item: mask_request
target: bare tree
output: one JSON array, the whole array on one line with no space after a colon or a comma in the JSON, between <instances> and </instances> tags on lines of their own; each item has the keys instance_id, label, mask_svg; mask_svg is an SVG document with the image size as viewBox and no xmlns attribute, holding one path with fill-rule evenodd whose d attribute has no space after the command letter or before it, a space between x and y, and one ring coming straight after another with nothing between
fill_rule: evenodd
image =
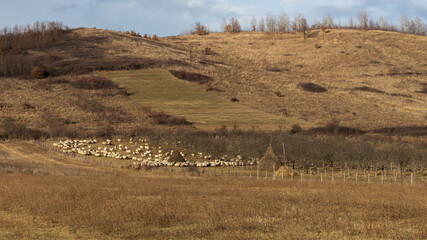
<instances>
[{"instance_id":1,"label":"bare tree","mask_svg":"<svg viewBox=\"0 0 427 240\"><path fill-rule=\"evenodd\" d=\"M266 20L266 27L268 32L276 32L277 28L277 20L276 16L272 15L267 15Z\"/></svg>"},{"instance_id":2,"label":"bare tree","mask_svg":"<svg viewBox=\"0 0 427 240\"><path fill-rule=\"evenodd\" d=\"M400 21L401 25L401 32L406 33L408 30L408 20L406 14L402 14Z\"/></svg>"},{"instance_id":3,"label":"bare tree","mask_svg":"<svg viewBox=\"0 0 427 240\"><path fill-rule=\"evenodd\" d=\"M368 27L368 20L366 11L362 10L360 10L358 16L359 23L359 27L366 30Z\"/></svg>"},{"instance_id":4,"label":"bare tree","mask_svg":"<svg viewBox=\"0 0 427 240\"><path fill-rule=\"evenodd\" d=\"M284 12L282 12L279 17L278 26L278 31L281 32L285 32L289 31L291 23L288 15Z\"/></svg>"},{"instance_id":5,"label":"bare tree","mask_svg":"<svg viewBox=\"0 0 427 240\"><path fill-rule=\"evenodd\" d=\"M421 35L425 35L426 31L426 28L421 18L417 17L415 18L416 34Z\"/></svg>"},{"instance_id":6,"label":"bare tree","mask_svg":"<svg viewBox=\"0 0 427 240\"><path fill-rule=\"evenodd\" d=\"M332 28L334 27L333 18L328 14L326 14L323 19L322 24L324 27L328 28Z\"/></svg>"},{"instance_id":7,"label":"bare tree","mask_svg":"<svg viewBox=\"0 0 427 240\"><path fill-rule=\"evenodd\" d=\"M350 16L349 21L349 28L354 28L354 21L352 16Z\"/></svg>"},{"instance_id":8,"label":"bare tree","mask_svg":"<svg viewBox=\"0 0 427 240\"><path fill-rule=\"evenodd\" d=\"M255 17L253 17L251 21L251 27L252 31L256 31L257 27L256 29L257 21Z\"/></svg>"},{"instance_id":9,"label":"bare tree","mask_svg":"<svg viewBox=\"0 0 427 240\"><path fill-rule=\"evenodd\" d=\"M259 21L259 28L258 26L259 31L264 32L265 30L265 22L263 17L261 17Z\"/></svg>"},{"instance_id":10,"label":"bare tree","mask_svg":"<svg viewBox=\"0 0 427 240\"><path fill-rule=\"evenodd\" d=\"M308 27L306 19L300 12L299 14L295 15L293 25L293 29L298 32L303 32L304 39L306 39Z\"/></svg>"},{"instance_id":11,"label":"bare tree","mask_svg":"<svg viewBox=\"0 0 427 240\"><path fill-rule=\"evenodd\" d=\"M206 35L207 33L207 27L203 25L199 22L196 22L193 27L193 29L192 33L198 35Z\"/></svg>"},{"instance_id":12,"label":"bare tree","mask_svg":"<svg viewBox=\"0 0 427 240\"><path fill-rule=\"evenodd\" d=\"M380 16L378 19L378 25L379 29L384 30L388 28L387 23L383 18L383 17Z\"/></svg>"},{"instance_id":13,"label":"bare tree","mask_svg":"<svg viewBox=\"0 0 427 240\"><path fill-rule=\"evenodd\" d=\"M235 33L240 32L241 32L241 27L239 22L237 18L232 17L230 21L231 29L231 31Z\"/></svg>"}]
</instances>

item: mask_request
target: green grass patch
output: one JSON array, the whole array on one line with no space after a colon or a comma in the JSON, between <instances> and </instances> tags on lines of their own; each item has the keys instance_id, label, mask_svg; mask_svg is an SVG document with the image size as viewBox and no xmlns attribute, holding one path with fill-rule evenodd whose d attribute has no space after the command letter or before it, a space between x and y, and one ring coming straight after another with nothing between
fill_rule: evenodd
<instances>
[{"instance_id":1,"label":"green grass patch","mask_svg":"<svg viewBox=\"0 0 427 240\"><path fill-rule=\"evenodd\" d=\"M111 71L97 72L96 74L110 79L121 86L127 89L133 99L142 104L150 106L155 110L159 111L163 111L168 114L179 117L185 117L188 121L193 122L195 126L201 129L211 129L219 127L223 125L230 127L237 126L242 129L249 129L256 126L262 129L277 129L278 126L291 125L294 121L278 116L259 111L231 101L224 96L218 95L217 93L207 92L204 87L194 83L190 83L173 77L168 71L161 69L149 69L147 70L117 71Z\"/></svg>"}]
</instances>

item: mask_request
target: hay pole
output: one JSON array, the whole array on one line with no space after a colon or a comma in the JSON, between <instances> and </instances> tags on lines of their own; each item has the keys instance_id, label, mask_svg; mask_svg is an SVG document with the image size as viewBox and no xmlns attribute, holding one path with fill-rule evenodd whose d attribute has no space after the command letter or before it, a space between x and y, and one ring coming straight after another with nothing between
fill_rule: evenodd
<instances>
[{"instance_id":1,"label":"hay pole","mask_svg":"<svg viewBox=\"0 0 427 240\"><path fill-rule=\"evenodd\" d=\"M259 179L259 169L257 169L257 179Z\"/></svg>"},{"instance_id":2,"label":"hay pole","mask_svg":"<svg viewBox=\"0 0 427 240\"><path fill-rule=\"evenodd\" d=\"M382 170L381 173L381 184L384 184L384 175Z\"/></svg>"},{"instance_id":3,"label":"hay pole","mask_svg":"<svg viewBox=\"0 0 427 240\"><path fill-rule=\"evenodd\" d=\"M410 185L413 186L414 180L414 176L415 175L411 174L411 181Z\"/></svg>"},{"instance_id":4,"label":"hay pole","mask_svg":"<svg viewBox=\"0 0 427 240\"><path fill-rule=\"evenodd\" d=\"M268 179L268 171L266 169L265 174L265 179Z\"/></svg>"},{"instance_id":5,"label":"hay pole","mask_svg":"<svg viewBox=\"0 0 427 240\"><path fill-rule=\"evenodd\" d=\"M299 181L303 182L303 172L300 172L300 178L301 180Z\"/></svg>"},{"instance_id":6,"label":"hay pole","mask_svg":"<svg viewBox=\"0 0 427 240\"><path fill-rule=\"evenodd\" d=\"M368 177L368 185L370 182L370 175L369 171L367 175Z\"/></svg>"},{"instance_id":7,"label":"hay pole","mask_svg":"<svg viewBox=\"0 0 427 240\"><path fill-rule=\"evenodd\" d=\"M334 172L332 168L331 178L332 184L334 181Z\"/></svg>"},{"instance_id":8,"label":"hay pole","mask_svg":"<svg viewBox=\"0 0 427 240\"><path fill-rule=\"evenodd\" d=\"M281 173L282 181L284 178L284 174L283 169Z\"/></svg>"},{"instance_id":9,"label":"hay pole","mask_svg":"<svg viewBox=\"0 0 427 240\"><path fill-rule=\"evenodd\" d=\"M320 181L323 182L323 173L320 173Z\"/></svg>"},{"instance_id":10,"label":"hay pole","mask_svg":"<svg viewBox=\"0 0 427 240\"><path fill-rule=\"evenodd\" d=\"M343 178L344 184L346 181L346 173L344 173Z\"/></svg>"},{"instance_id":11,"label":"hay pole","mask_svg":"<svg viewBox=\"0 0 427 240\"><path fill-rule=\"evenodd\" d=\"M358 183L358 173L356 173L356 183Z\"/></svg>"},{"instance_id":12,"label":"hay pole","mask_svg":"<svg viewBox=\"0 0 427 240\"><path fill-rule=\"evenodd\" d=\"M293 182L293 180L294 172L292 168L291 178L291 182ZM426 178L426 185L427 183L427 176Z\"/></svg>"}]
</instances>

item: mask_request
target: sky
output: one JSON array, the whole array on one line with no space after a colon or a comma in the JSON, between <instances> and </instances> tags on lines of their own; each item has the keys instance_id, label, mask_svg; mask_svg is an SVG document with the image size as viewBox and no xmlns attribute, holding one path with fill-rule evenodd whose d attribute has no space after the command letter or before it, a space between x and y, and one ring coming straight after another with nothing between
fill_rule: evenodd
<instances>
[{"instance_id":1,"label":"sky","mask_svg":"<svg viewBox=\"0 0 427 240\"><path fill-rule=\"evenodd\" d=\"M177 35L190 29L195 22L199 21L211 30L216 31L220 30L223 19L237 18L243 27L249 27L252 17L259 18L268 14L277 15L284 11L291 17L298 13L304 14L309 23L316 21L321 21L324 15L329 13L336 23L347 24L350 16L357 20L357 15L360 10L366 11L369 17L376 19L381 16L388 21L398 24L400 18L404 13L409 17L420 17L426 24L427 20L427 0L298 0L182 0L52 0L0 0L0 27L12 27L16 25L23 25L37 21L60 21L71 28L78 27L94 27L115 30L133 30L137 32L164 36Z\"/></svg>"}]
</instances>

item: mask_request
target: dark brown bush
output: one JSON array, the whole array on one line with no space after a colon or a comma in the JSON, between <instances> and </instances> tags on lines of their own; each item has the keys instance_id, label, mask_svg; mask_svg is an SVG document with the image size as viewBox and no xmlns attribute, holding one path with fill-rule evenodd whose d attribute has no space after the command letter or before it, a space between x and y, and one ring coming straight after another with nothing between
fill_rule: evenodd
<instances>
[{"instance_id":1,"label":"dark brown bush","mask_svg":"<svg viewBox=\"0 0 427 240\"><path fill-rule=\"evenodd\" d=\"M104 77L92 76L88 77L82 77L77 79L70 82L71 86L81 89L97 90L102 89L109 89L118 88L118 85L114 83L110 80Z\"/></svg>"},{"instance_id":2,"label":"dark brown bush","mask_svg":"<svg viewBox=\"0 0 427 240\"><path fill-rule=\"evenodd\" d=\"M238 102L239 100L235 97L234 97L230 99L232 102Z\"/></svg>"},{"instance_id":3,"label":"dark brown bush","mask_svg":"<svg viewBox=\"0 0 427 240\"><path fill-rule=\"evenodd\" d=\"M31 71L31 77L34 79L40 79L45 78L49 76L49 73L45 70L42 68L38 66L34 67Z\"/></svg>"},{"instance_id":4,"label":"dark brown bush","mask_svg":"<svg viewBox=\"0 0 427 240\"><path fill-rule=\"evenodd\" d=\"M183 70L175 71L177 70L170 70L169 72L174 76L180 79L185 80L192 82L195 82L201 84L205 84L213 81L214 80L210 77L205 75L189 72L187 72Z\"/></svg>"},{"instance_id":5,"label":"dark brown bush","mask_svg":"<svg viewBox=\"0 0 427 240\"><path fill-rule=\"evenodd\" d=\"M370 92L375 93L385 94L385 92L380 90L365 86L360 86L362 87L356 87L352 89L355 90Z\"/></svg>"},{"instance_id":6,"label":"dark brown bush","mask_svg":"<svg viewBox=\"0 0 427 240\"><path fill-rule=\"evenodd\" d=\"M223 92L223 90L216 87L210 86L212 87L208 87L207 86L206 91L210 92L209 91Z\"/></svg>"},{"instance_id":7,"label":"dark brown bush","mask_svg":"<svg viewBox=\"0 0 427 240\"><path fill-rule=\"evenodd\" d=\"M320 93L327 92L327 89L317 84L312 83L308 82L310 83L299 83L297 86L297 87L302 89L303 90L313 92Z\"/></svg>"},{"instance_id":8,"label":"dark brown bush","mask_svg":"<svg viewBox=\"0 0 427 240\"><path fill-rule=\"evenodd\" d=\"M172 126L177 125L190 125L193 123L188 122L186 118L184 117L176 117L166 114L163 112L158 112L150 111L149 117L155 124L162 125L168 125Z\"/></svg>"}]
</instances>

